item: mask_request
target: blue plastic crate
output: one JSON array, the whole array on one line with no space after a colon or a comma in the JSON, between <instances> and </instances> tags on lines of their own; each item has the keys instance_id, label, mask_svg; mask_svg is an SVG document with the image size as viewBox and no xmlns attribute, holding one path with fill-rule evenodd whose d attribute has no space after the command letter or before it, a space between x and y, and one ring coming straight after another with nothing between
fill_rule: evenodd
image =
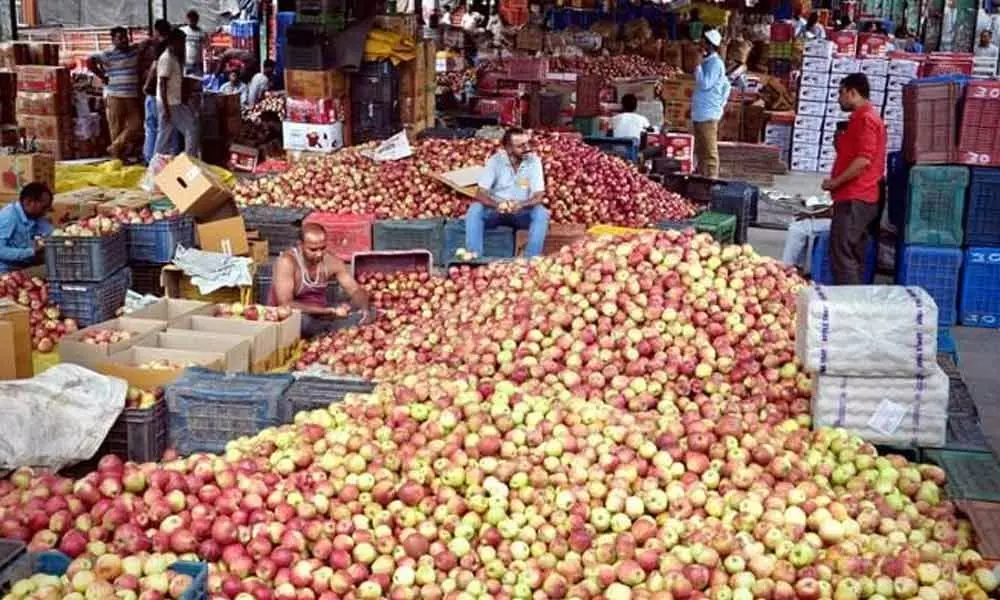
<instances>
[{"instance_id":1,"label":"blue plastic crate","mask_svg":"<svg viewBox=\"0 0 1000 600\"><path fill-rule=\"evenodd\" d=\"M963 258L961 250L957 248L911 245L905 244L901 255L897 260L896 284L923 287L938 305L938 325L949 327L955 324L958 316L957 305L960 272Z\"/></svg>"},{"instance_id":2,"label":"blue plastic crate","mask_svg":"<svg viewBox=\"0 0 1000 600\"><path fill-rule=\"evenodd\" d=\"M957 345L950 328L943 327L938 329L937 343L938 355L945 354L957 365L959 362L957 349Z\"/></svg>"},{"instance_id":3,"label":"blue plastic crate","mask_svg":"<svg viewBox=\"0 0 1000 600\"><path fill-rule=\"evenodd\" d=\"M91 237L79 237L51 236L45 239L45 262L48 281L80 282L101 282L126 265L128 257L126 231L122 229L109 236Z\"/></svg>"},{"instance_id":4,"label":"blue plastic crate","mask_svg":"<svg viewBox=\"0 0 1000 600\"><path fill-rule=\"evenodd\" d=\"M172 260L177 246L182 245L187 248L194 247L194 219L185 216L158 221L148 224L130 224L126 227L128 243L129 261L150 264L166 264Z\"/></svg>"},{"instance_id":5,"label":"blue plastic crate","mask_svg":"<svg viewBox=\"0 0 1000 600\"><path fill-rule=\"evenodd\" d=\"M591 137L584 137L583 139L586 144L599 148L601 151L618 156L626 160L633 162L638 162L638 142L631 138L619 138L596 136Z\"/></svg>"},{"instance_id":6,"label":"blue plastic crate","mask_svg":"<svg viewBox=\"0 0 1000 600\"><path fill-rule=\"evenodd\" d=\"M438 265L444 264L444 232L445 218L430 218L428 219L380 220L375 222L372 228L372 249L378 251L423 249L431 252L433 259L433 264Z\"/></svg>"},{"instance_id":7,"label":"blue plastic crate","mask_svg":"<svg viewBox=\"0 0 1000 600\"><path fill-rule=\"evenodd\" d=\"M968 193L965 223L965 245L970 246L977 246L996 247L1000 246L1000 169L986 168L972 168Z\"/></svg>"},{"instance_id":8,"label":"blue plastic crate","mask_svg":"<svg viewBox=\"0 0 1000 600\"><path fill-rule=\"evenodd\" d=\"M513 228L503 226L484 230L483 253L483 258L510 258L514 256L515 248L515 237ZM454 219L447 222L444 228L444 257L445 261L453 259L457 250L466 247L465 238L465 224L464 219Z\"/></svg>"},{"instance_id":9,"label":"blue plastic crate","mask_svg":"<svg viewBox=\"0 0 1000 600\"><path fill-rule=\"evenodd\" d=\"M889 221L898 231L902 231L905 226L909 167L901 150L887 154L887 209Z\"/></svg>"},{"instance_id":10,"label":"blue plastic crate","mask_svg":"<svg viewBox=\"0 0 1000 600\"><path fill-rule=\"evenodd\" d=\"M571 17L569 9L563 8L554 8L549 10L547 17L547 21L551 30L556 31L561 31L570 27L570 17Z\"/></svg>"},{"instance_id":11,"label":"blue plastic crate","mask_svg":"<svg viewBox=\"0 0 1000 600\"><path fill-rule=\"evenodd\" d=\"M131 271L126 266L101 282L50 282L49 293L50 300L59 307L63 316L75 319L82 328L114 318L118 309L122 307L131 284Z\"/></svg>"},{"instance_id":12,"label":"blue plastic crate","mask_svg":"<svg viewBox=\"0 0 1000 600\"><path fill-rule=\"evenodd\" d=\"M293 376L281 374L228 374L191 366L185 370L181 377L166 387L165 396L170 415L170 437L172 445L183 455L198 452L223 452L227 443L240 437L253 435L266 428L280 424L283 414L281 402L286 390L294 380Z\"/></svg>"},{"instance_id":13,"label":"blue plastic crate","mask_svg":"<svg viewBox=\"0 0 1000 600\"><path fill-rule=\"evenodd\" d=\"M964 238L963 225L966 190L969 179L969 169L963 166L923 165L914 165L909 172L909 184L907 197L905 239L908 244L961 247Z\"/></svg>"},{"instance_id":14,"label":"blue plastic crate","mask_svg":"<svg viewBox=\"0 0 1000 600\"><path fill-rule=\"evenodd\" d=\"M959 322L966 326L990 328L1000 328L1000 247L971 247L966 250L959 304Z\"/></svg>"},{"instance_id":15,"label":"blue plastic crate","mask_svg":"<svg viewBox=\"0 0 1000 600\"><path fill-rule=\"evenodd\" d=\"M758 189L754 186L741 182L728 182L712 187L711 210L718 212L735 215L737 219L735 242L741 244L747 242L749 224L754 218Z\"/></svg>"},{"instance_id":16,"label":"blue plastic crate","mask_svg":"<svg viewBox=\"0 0 1000 600\"><path fill-rule=\"evenodd\" d=\"M835 284L831 265L829 248L831 234L827 231L817 233L814 239L810 261L811 278L816 284L831 285ZM874 238L869 237L865 258L864 279L864 284L873 284L877 266L878 244Z\"/></svg>"},{"instance_id":17,"label":"blue plastic crate","mask_svg":"<svg viewBox=\"0 0 1000 600\"><path fill-rule=\"evenodd\" d=\"M207 562L176 561L168 568L176 573L187 575L192 578L192 583L188 590L181 596L180 600L205 600L208 596L207 590L208 568ZM38 553L32 556L32 573L38 573L56 576L64 575L72 562L71 558L62 552L51 550Z\"/></svg>"}]
</instances>

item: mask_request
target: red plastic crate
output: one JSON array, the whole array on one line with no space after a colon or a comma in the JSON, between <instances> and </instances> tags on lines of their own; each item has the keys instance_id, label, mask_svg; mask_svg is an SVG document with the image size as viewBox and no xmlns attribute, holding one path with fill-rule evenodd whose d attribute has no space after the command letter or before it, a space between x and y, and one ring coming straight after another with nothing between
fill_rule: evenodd
<instances>
[{"instance_id":1,"label":"red plastic crate","mask_svg":"<svg viewBox=\"0 0 1000 600\"><path fill-rule=\"evenodd\" d=\"M964 164L979 166L1000 166L1000 81L982 80L973 80L966 86L958 146L958 161Z\"/></svg>"},{"instance_id":2,"label":"red plastic crate","mask_svg":"<svg viewBox=\"0 0 1000 600\"><path fill-rule=\"evenodd\" d=\"M351 271L354 278L374 273L419 272L432 272L433 258L431 252L427 250L402 250L400 251L375 251L358 253L353 256L351 262Z\"/></svg>"},{"instance_id":3,"label":"red plastic crate","mask_svg":"<svg viewBox=\"0 0 1000 600\"><path fill-rule=\"evenodd\" d=\"M477 98L476 109L476 113L483 116L497 116L501 125L510 126L521 126L522 122L522 105L520 97L505 97L483 98Z\"/></svg>"},{"instance_id":4,"label":"red plastic crate","mask_svg":"<svg viewBox=\"0 0 1000 600\"><path fill-rule=\"evenodd\" d=\"M906 160L911 163L936 164L945 164L954 162L957 152L956 146L958 127L958 115L957 106L961 92L961 85L956 82L936 82L934 83L912 83L905 86L903 91L904 121L903 149Z\"/></svg>"},{"instance_id":5,"label":"red plastic crate","mask_svg":"<svg viewBox=\"0 0 1000 600\"><path fill-rule=\"evenodd\" d=\"M590 117L600 115L601 109L602 78L592 75L578 75L576 82L576 100L575 115L579 117Z\"/></svg>"},{"instance_id":6,"label":"red plastic crate","mask_svg":"<svg viewBox=\"0 0 1000 600\"><path fill-rule=\"evenodd\" d=\"M360 214L338 214L326 212L313 212L304 220L302 224L316 223L322 226L327 234L327 248L329 252L346 261L350 261L356 252L366 252L372 250L372 226L375 220L374 215Z\"/></svg>"}]
</instances>

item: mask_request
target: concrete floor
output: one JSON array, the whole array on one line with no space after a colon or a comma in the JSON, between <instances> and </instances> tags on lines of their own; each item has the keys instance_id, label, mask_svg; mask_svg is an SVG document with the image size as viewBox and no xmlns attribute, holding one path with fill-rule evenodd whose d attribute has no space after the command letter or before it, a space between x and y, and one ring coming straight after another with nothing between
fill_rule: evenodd
<instances>
[{"instance_id":1,"label":"concrete floor","mask_svg":"<svg viewBox=\"0 0 1000 600\"><path fill-rule=\"evenodd\" d=\"M1000 369L997 364L1000 357L1000 330L962 327L953 327L953 333L958 348L960 372L976 403L984 431L991 442L995 453L1000 455ZM799 194L806 196L820 193L819 186L823 176L812 173L792 173L778 178L772 188L790 194ZM784 242L784 231L750 228L749 241L760 254L780 258Z\"/></svg>"}]
</instances>

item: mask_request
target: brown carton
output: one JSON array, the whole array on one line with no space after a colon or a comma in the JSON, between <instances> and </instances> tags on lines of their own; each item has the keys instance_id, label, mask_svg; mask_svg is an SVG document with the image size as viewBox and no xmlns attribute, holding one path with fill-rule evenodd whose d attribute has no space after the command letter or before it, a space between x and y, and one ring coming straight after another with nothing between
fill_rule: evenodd
<instances>
[{"instance_id":1,"label":"brown carton","mask_svg":"<svg viewBox=\"0 0 1000 600\"><path fill-rule=\"evenodd\" d=\"M156 303L144 307L130 314L131 317L136 318L164 321L171 327L177 322L189 316L212 314L214 310L214 306L208 303L191 300L165 298Z\"/></svg>"},{"instance_id":2,"label":"brown carton","mask_svg":"<svg viewBox=\"0 0 1000 600\"><path fill-rule=\"evenodd\" d=\"M33 376L32 343L28 309L8 299L1 299L0 304L0 323L3 327L0 333L0 364L4 365L0 373L0 379L18 379L29 378Z\"/></svg>"},{"instance_id":3,"label":"brown carton","mask_svg":"<svg viewBox=\"0 0 1000 600\"><path fill-rule=\"evenodd\" d=\"M172 160L155 178L155 182L160 191L166 195L181 213L190 215L201 220L210 220L216 216L220 210L233 203L232 193L206 166L186 154L182 153Z\"/></svg>"},{"instance_id":4,"label":"brown carton","mask_svg":"<svg viewBox=\"0 0 1000 600\"><path fill-rule=\"evenodd\" d=\"M199 247L204 251L221 253L234 256L241 256L249 254L250 250L244 219L240 216L236 216L196 225L196 236Z\"/></svg>"},{"instance_id":5,"label":"brown carton","mask_svg":"<svg viewBox=\"0 0 1000 600\"><path fill-rule=\"evenodd\" d=\"M55 159L51 154L36 154L0 155L0 200L10 201L16 198L25 184L37 181L44 183L52 190L55 186Z\"/></svg>"},{"instance_id":6,"label":"brown carton","mask_svg":"<svg viewBox=\"0 0 1000 600\"><path fill-rule=\"evenodd\" d=\"M254 263L260 265L268 264L270 262L269 245L268 240L252 240L249 242L250 246L250 256Z\"/></svg>"},{"instance_id":7,"label":"brown carton","mask_svg":"<svg viewBox=\"0 0 1000 600\"><path fill-rule=\"evenodd\" d=\"M349 79L339 70L316 71L285 69L285 82L286 92L289 97L299 97L316 99L342 97L347 95L349 90Z\"/></svg>"},{"instance_id":8,"label":"brown carton","mask_svg":"<svg viewBox=\"0 0 1000 600\"><path fill-rule=\"evenodd\" d=\"M279 328L277 323L250 321L242 319L222 318L206 316L189 316L173 324L173 328L242 336L251 340L250 363L250 371L255 373L269 371L274 365L278 348L278 336Z\"/></svg>"},{"instance_id":9,"label":"brown carton","mask_svg":"<svg viewBox=\"0 0 1000 600\"><path fill-rule=\"evenodd\" d=\"M181 329L168 329L165 331L145 338L141 346L205 352L220 353L224 355L224 371L230 373L244 373L249 371L250 361L251 339L238 335L234 335L211 332L204 332Z\"/></svg>"},{"instance_id":10,"label":"brown carton","mask_svg":"<svg viewBox=\"0 0 1000 600\"><path fill-rule=\"evenodd\" d=\"M189 364L222 372L225 358L221 353L187 351L162 348L133 347L110 356L107 361L100 364L97 369L100 373L122 379L131 385L147 390L155 389L169 384L179 378ZM163 369L142 368L141 366L157 360L165 360L177 365L177 368Z\"/></svg>"},{"instance_id":11,"label":"brown carton","mask_svg":"<svg viewBox=\"0 0 1000 600\"><path fill-rule=\"evenodd\" d=\"M17 87L18 91L37 92L48 92L59 93L68 95L72 89L69 70L64 67L32 65L20 65L16 67L17 79Z\"/></svg>"},{"instance_id":12,"label":"brown carton","mask_svg":"<svg viewBox=\"0 0 1000 600\"><path fill-rule=\"evenodd\" d=\"M50 92L34 92L18 91L16 99L16 112L17 116L26 115L52 116L69 115L71 111L70 98L66 94Z\"/></svg>"},{"instance_id":13,"label":"brown carton","mask_svg":"<svg viewBox=\"0 0 1000 600\"><path fill-rule=\"evenodd\" d=\"M133 346L140 345L147 337L167 327L166 321L151 320L128 317L122 317L91 326L65 336L59 341L58 350L62 362L77 364L94 370L102 363L107 361L109 356L124 351ZM100 330L120 330L127 331L132 335L129 340L113 344L101 345L84 342L87 335Z\"/></svg>"}]
</instances>

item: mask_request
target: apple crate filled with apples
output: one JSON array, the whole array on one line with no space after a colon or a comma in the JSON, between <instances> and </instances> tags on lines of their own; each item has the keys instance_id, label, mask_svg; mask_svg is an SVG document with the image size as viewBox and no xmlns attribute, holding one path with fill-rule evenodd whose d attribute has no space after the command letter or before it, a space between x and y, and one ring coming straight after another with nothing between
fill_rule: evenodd
<instances>
[{"instance_id":1,"label":"apple crate filled with apples","mask_svg":"<svg viewBox=\"0 0 1000 600\"><path fill-rule=\"evenodd\" d=\"M996 597L998 582L973 530L945 489L945 470L888 454L840 428L810 428L811 379L795 359L795 298L806 283L790 268L740 245L721 246L703 233L670 231L588 238L545 258L455 269L447 273L377 277L365 284L384 291L375 322L306 342L298 366L326 365L331 371L379 381L372 390L350 393L337 403L296 414L292 422L230 441L218 454L197 453L138 464L105 456L94 471L76 480L24 467L0 482L0 536L25 541L33 552L59 549L78 566L71 578L15 582L17 598L50 598L101 578L100 593L130 598L138 584L118 574L153 556L208 562L207 596L216 599L359 599L570 598L880 599L902 598L977 599ZM160 577L143 598L173 597Z\"/></svg>"},{"instance_id":2,"label":"apple crate filled with apples","mask_svg":"<svg viewBox=\"0 0 1000 600\"><path fill-rule=\"evenodd\" d=\"M49 287L46 281L25 271L15 271L0 274L0 299L12 301L29 310L29 322L33 349L45 353L50 352L64 335L77 331L78 325L74 319L63 317L58 306L49 299Z\"/></svg>"}]
</instances>

